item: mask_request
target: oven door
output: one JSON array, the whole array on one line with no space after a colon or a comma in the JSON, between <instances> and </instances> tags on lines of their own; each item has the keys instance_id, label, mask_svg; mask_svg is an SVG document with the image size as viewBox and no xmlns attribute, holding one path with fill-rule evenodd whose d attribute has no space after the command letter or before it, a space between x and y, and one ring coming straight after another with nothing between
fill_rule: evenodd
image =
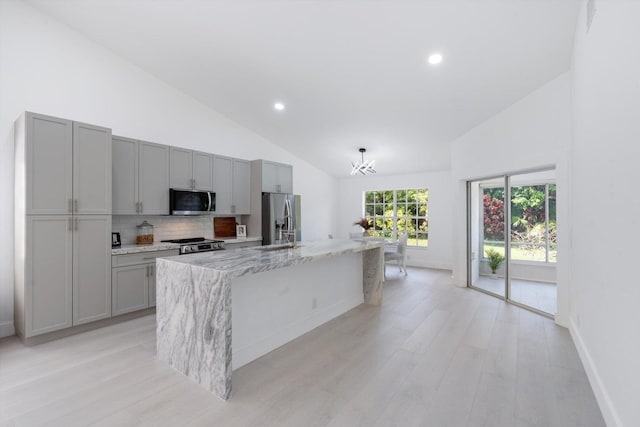
<instances>
[{"instance_id":1,"label":"oven door","mask_svg":"<svg viewBox=\"0 0 640 427\"><path fill-rule=\"evenodd\" d=\"M170 210L172 215L204 215L214 213L215 209L215 193L206 191L172 189L171 189L170 190Z\"/></svg>"}]
</instances>

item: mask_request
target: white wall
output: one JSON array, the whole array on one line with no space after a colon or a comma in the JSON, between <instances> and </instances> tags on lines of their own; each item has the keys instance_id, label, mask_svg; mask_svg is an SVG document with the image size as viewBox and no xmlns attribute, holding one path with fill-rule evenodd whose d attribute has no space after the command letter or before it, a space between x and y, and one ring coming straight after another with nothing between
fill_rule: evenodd
<instances>
[{"instance_id":1,"label":"white wall","mask_svg":"<svg viewBox=\"0 0 640 427\"><path fill-rule=\"evenodd\" d=\"M568 259L570 228L568 219L569 193L569 153L571 142L571 114L570 73L564 73L453 142L452 147L452 172L456 194L454 198L454 264L453 275L458 286L466 286L466 190L465 181L547 166L556 166L557 186L558 261L557 270L558 310L555 321L566 326L568 310L568 279L570 264Z\"/></svg>"},{"instance_id":2,"label":"white wall","mask_svg":"<svg viewBox=\"0 0 640 427\"><path fill-rule=\"evenodd\" d=\"M337 237L347 238L350 232L357 232L362 230L352 224L362 218L362 208L363 191L404 189L409 188L429 188L429 244L428 248L407 248L407 265L446 269L451 269L452 265L452 184L450 171L439 171L414 174L383 176L372 175L364 176L355 176L339 180L338 203L340 210L338 218Z\"/></svg>"},{"instance_id":3,"label":"white wall","mask_svg":"<svg viewBox=\"0 0 640 427\"><path fill-rule=\"evenodd\" d=\"M638 335L640 324L640 286L638 282L638 242L640 238L640 199L638 195L640 180L640 24L640 1L596 1L596 12L590 32L586 34L586 15L584 5L579 15L574 45L573 72L573 125L574 131L571 221L573 229L571 286L570 291L570 328L608 425L613 426L640 426L640 342Z\"/></svg>"},{"instance_id":4,"label":"white wall","mask_svg":"<svg viewBox=\"0 0 640 427\"><path fill-rule=\"evenodd\" d=\"M308 239L324 237L336 227L336 180L316 168L171 87L74 31L21 2L2 0L0 6L0 198L0 224L7 243L0 248L0 336L13 334L13 256L12 252L13 214L13 186L13 121L25 110L86 122L111 128L114 134L248 159L264 158L292 164L294 168L294 191L302 195L303 235Z\"/></svg>"}]
</instances>

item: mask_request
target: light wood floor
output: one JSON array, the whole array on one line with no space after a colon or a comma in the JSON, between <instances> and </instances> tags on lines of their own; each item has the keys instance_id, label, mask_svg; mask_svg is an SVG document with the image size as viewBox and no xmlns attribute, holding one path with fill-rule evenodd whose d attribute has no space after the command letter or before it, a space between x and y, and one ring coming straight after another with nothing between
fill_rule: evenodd
<instances>
[{"instance_id":1,"label":"light wood floor","mask_svg":"<svg viewBox=\"0 0 640 427\"><path fill-rule=\"evenodd\" d=\"M154 315L29 348L23 347L14 337L0 341L0 426L439 426L601 426L605 425L580 361L567 331L545 318L510 305L480 292L452 287L447 272L410 268L407 278L389 268L383 307L361 306L234 372L233 383L234 396L229 402L222 401L154 358L155 338Z\"/></svg>"},{"instance_id":2,"label":"light wood floor","mask_svg":"<svg viewBox=\"0 0 640 427\"><path fill-rule=\"evenodd\" d=\"M510 297L512 300L545 312L555 316L557 309L557 288L555 283L548 283L517 279L511 279L511 292ZM477 287L504 297L505 291L505 279L502 277L498 279L494 279L484 276L479 276L473 285Z\"/></svg>"}]
</instances>

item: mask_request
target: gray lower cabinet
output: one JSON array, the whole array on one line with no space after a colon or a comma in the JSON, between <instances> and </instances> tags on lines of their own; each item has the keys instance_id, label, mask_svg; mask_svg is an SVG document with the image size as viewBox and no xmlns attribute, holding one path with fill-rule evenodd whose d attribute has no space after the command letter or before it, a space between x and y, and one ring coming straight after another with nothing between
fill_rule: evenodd
<instances>
[{"instance_id":1,"label":"gray lower cabinet","mask_svg":"<svg viewBox=\"0 0 640 427\"><path fill-rule=\"evenodd\" d=\"M27 216L25 222L17 221L18 228L24 223L24 229L16 230L16 265L20 267L16 269L15 291L16 329L20 336L29 337L69 327L73 324L72 308L73 220L72 216L54 215L39 215L37 216Z\"/></svg>"},{"instance_id":2,"label":"gray lower cabinet","mask_svg":"<svg viewBox=\"0 0 640 427\"><path fill-rule=\"evenodd\" d=\"M23 221L17 221L16 234L16 271L15 290L16 328L19 335L26 338L105 318L111 317L111 272L110 265L111 239L111 215L27 215Z\"/></svg>"},{"instance_id":3,"label":"gray lower cabinet","mask_svg":"<svg viewBox=\"0 0 640 427\"><path fill-rule=\"evenodd\" d=\"M155 258L160 257L165 257L179 255L179 249L168 250L118 255L112 256L112 310L113 316L155 306L156 286L156 273Z\"/></svg>"},{"instance_id":4,"label":"gray lower cabinet","mask_svg":"<svg viewBox=\"0 0 640 427\"><path fill-rule=\"evenodd\" d=\"M148 281L150 264L147 264L114 268L112 272L112 298L113 316L147 308L149 304L148 294L149 290Z\"/></svg>"},{"instance_id":5,"label":"gray lower cabinet","mask_svg":"<svg viewBox=\"0 0 640 427\"><path fill-rule=\"evenodd\" d=\"M149 307L156 307L156 267L155 263L149 265L148 287L148 295Z\"/></svg>"},{"instance_id":6,"label":"gray lower cabinet","mask_svg":"<svg viewBox=\"0 0 640 427\"><path fill-rule=\"evenodd\" d=\"M77 325L111 317L111 270L110 266L111 248L111 215L83 215L73 217L73 324Z\"/></svg>"}]
</instances>

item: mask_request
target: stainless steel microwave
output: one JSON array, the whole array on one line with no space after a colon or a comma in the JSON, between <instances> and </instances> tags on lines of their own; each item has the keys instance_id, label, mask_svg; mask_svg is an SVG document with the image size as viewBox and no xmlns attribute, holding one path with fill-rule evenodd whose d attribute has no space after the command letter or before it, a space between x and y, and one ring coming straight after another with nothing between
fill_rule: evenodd
<instances>
[{"instance_id":1,"label":"stainless steel microwave","mask_svg":"<svg viewBox=\"0 0 640 427\"><path fill-rule=\"evenodd\" d=\"M170 211L172 215L205 215L215 213L215 192L194 190L170 189Z\"/></svg>"}]
</instances>

